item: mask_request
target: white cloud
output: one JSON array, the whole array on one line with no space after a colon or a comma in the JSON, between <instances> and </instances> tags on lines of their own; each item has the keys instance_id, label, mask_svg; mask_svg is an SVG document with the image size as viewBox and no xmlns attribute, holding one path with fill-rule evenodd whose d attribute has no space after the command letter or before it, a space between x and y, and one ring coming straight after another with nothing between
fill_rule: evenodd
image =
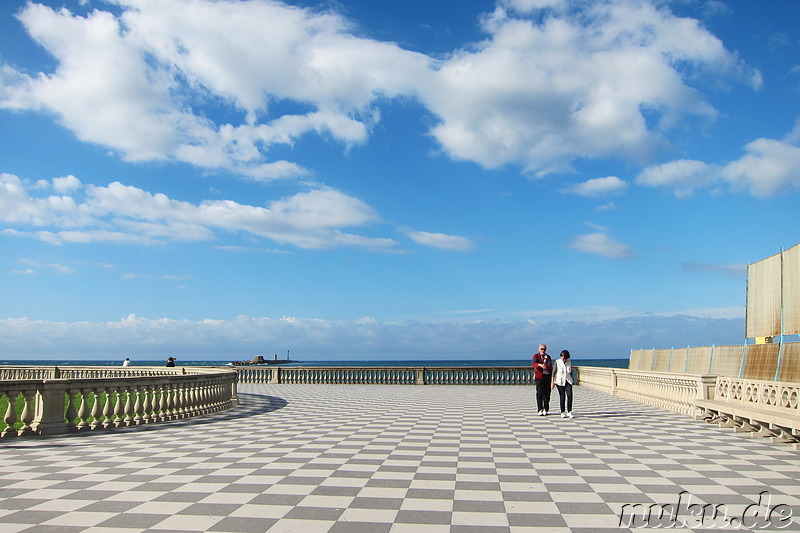
<instances>
[{"instance_id":1,"label":"white cloud","mask_svg":"<svg viewBox=\"0 0 800 533\"><path fill-rule=\"evenodd\" d=\"M676 196L690 196L694 190L706 187L719 179L719 169L711 165L695 160L677 160L668 163L649 167L643 170L635 179L637 184L655 187L666 187L674 189Z\"/></svg>"},{"instance_id":2,"label":"white cloud","mask_svg":"<svg viewBox=\"0 0 800 533\"><path fill-rule=\"evenodd\" d=\"M590 179L584 182L562 189L563 192L594 198L623 194L627 190L628 186L626 182L615 176Z\"/></svg>"},{"instance_id":3,"label":"white cloud","mask_svg":"<svg viewBox=\"0 0 800 533\"><path fill-rule=\"evenodd\" d=\"M30 232L7 228L6 234L34 237L52 244L102 242L138 244L156 244L169 241L214 241L217 232L245 233L301 248L319 249L348 246L379 250L392 248L397 242L391 239L366 237L343 231L343 228L364 226L379 221L378 217L372 208L360 200L329 188L319 188L274 201L263 207L242 204L228 200L209 200L196 204L172 199L163 194L150 192L116 182L103 186L71 187L76 196L50 196L41 198L30 195L35 187L26 188L21 179L9 174L1 174L0 179L0 222L12 225L40 228ZM65 182L59 181L57 186L62 188ZM69 180L72 185L80 182Z\"/></svg>"},{"instance_id":4,"label":"white cloud","mask_svg":"<svg viewBox=\"0 0 800 533\"><path fill-rule=\"evenodd\" d=\"M29 35L55 59L55 70L28 75L7 65L0 65L0 107L51 113L82 141L110 147L130 161L176 160L207 168L224 168L254 179L286 179L309 173L295 162L274 159L269 150L277 145L292 145L308 132L333 138L347 147L365 142L378 118L381 98L417 97L440 121L431 131L447 155L493 168L513 163L536 175L569 169L572 159L617 156L643 158L665 142L664 133L684 114L713 117L715 112L690 82L694 70L759 84L759 73L745 66L696 20L674 16L664 4L624 0L588 3L576 0L508 0L482 20L488 38L439 60L386 43L355 36L355 30L345 18L331 11L317 11L266 0L243 2L199 0L146 1L117 0L114 12L95 9L85 16L29 2L18 15ZM211 104L216 111L208 114L204 105Z\"/></svg>"},{"instance_id":5,"label":"white cloud","mask_svg":"<svg viewBox=\"0 0 800 533\"><path fill-rule=\"evenodd\" d=\"M73 268L63 265L55 263L48 264L44 264L37 261L32 260L22 259L20 262L29 266L41 269L48 269L53 271L59 274L72 274L75 272Z\"/></svg>"},{"instance_id":6,"label":"white cloud","mask_svg":"<svg viewBox=\"0 0 800 533\"><path fill-rule=\"evenodd\" d=\"M597 232L589 234L581 235L577 237L570 243L569 247L580 252L616 259L624 259L634 257L635 255L632 249L628 246L617 241L604 232Z\"/></svg>"},{"instance_id":7,"label":"white cloud","mask_svg":"<svg viewBox=\"0 0 800 533\"><path fill-rule=\"evenodd\" d=\"M30 2L18 15L29 35L57 61L55 71L29 76L3 64L0 76L0 108L51 112L82 141L108 146L132 161L172 159L210 168L226 168L257 179L295 177L308 171L290 161L269 161L269 148L276 144L291 144L308 131L327 135L347 145L364 142L370 125L378 118L372 107L377 98L413 93L418 82L428 76L431 59L390 44L352 36L347 20L331 12L318 12L265 0L246 2L187 0L160 2L118 0L119 15L95 9L85 17ZM209 101L246 119L238 124L209 117L200 106ZM272 106L282 102L294 102L302 110L297 114L273 114Z\"/></svg>"},{"instance_id":8,"label":"white cloud","mask_svg":"<svg viewBox=\"0 0 800 533\"><path fill-rule=\"evenodd\" d=\"M568 0L501 0L501 4L514 10L520 13L529 13L533 11L550 7L558 7L564 4Z\"/></svg>"},{"instance_id":9,"label":"white cloud","mask_svg":"<svg viewBox=\"0 0 800 533\"><path fill-rule=\"evenodd\" d=\"M663 133L685 113L713 118L715 112L698 91L687 84L686 73L694 69L759 85L759 74L739 63L736 55L724 49L723 43L693 20L675 17L661 4L623 0L606 2L538 2L518 0L510 3L519 10L513 15L500 7L484 19L484 28L489 37L474 48L457 51L439 67L436 83L422 99L441 121L431 132L451 157L474 161L492 169L512 162L537 175L569 169L572 159L617 156L644 158L664 142ZM530 18L518 14L546 4L556 9L533 12Z\"/></svg>"},{"instance_id":10,"label":"white cloud","mask_svg":"<svg viewBox=\"0 0 800 533\"><path fill-rule=\"evenodd\" d=\"M616 205L614 202L610 202L599 206L595 209L595 211L600 212L612 211L616 210Z\"/></svg>"},{"instance_id":11,"label":"white cloud","mask_svg":"<svg viewBox=\"0 0 800 533\"><path fill-rule=\"evenodd\" d=\"M609 232L611 228L594 223L590 222L586 222L586 225L590 228L598 232Z\"/></svg>"},{"instance_id":12,"label":"white cloud","mask_svg":"<svg viewBox=\"0 0 800 533\"><path fill-rule=\"evenodd\" d=\"M446 250L457 251L469 251L475 249L475 243L466 237L421 231L408 230L406 233L408 237L418 244Z\"/></svg>"},{"instance_id":13,"label":"white cloud","mask_svg":"<svg viewBox=\"0 0 800 533\"><path fill-rule=\"evenodd\" d=\"M694 160L679 160L646 168L636 178L636 183L647 186L672 188L677 196L688 196L698 189L705 188L727 182L734 190L745 190L757 197L769 197L793 190L800 190L800 148L796 144L798 127L786 135L784 140L761 138L748 143L745 147L747 153L737 160L721 166L717 166Z\"/></svg>"},{"instance_id":14,"label":"white cloud","mask_svg":"<svg viewBox=\"0 0 800 533\"><path fill-rule=\"evenodd\" d=\"M761 138L751 142L746 147L747 154L724 167L722 174L734 187L747 189L756 197L766 197L792 190L800 190L800 147L782 141Z\"/></svg>"},{"instance_id":15,"label":"white cloud","mask_svg":"<svg viewBox=\"0 0 800 533\"><path fill-rule=\"evenodd\" d=\"M59 178L54 178L52 181L53 188L56 192L63 193L68 193L79 189L82 187L82 183L73 175L70 175L65 177Z\"/></svg>"}]
</instances>

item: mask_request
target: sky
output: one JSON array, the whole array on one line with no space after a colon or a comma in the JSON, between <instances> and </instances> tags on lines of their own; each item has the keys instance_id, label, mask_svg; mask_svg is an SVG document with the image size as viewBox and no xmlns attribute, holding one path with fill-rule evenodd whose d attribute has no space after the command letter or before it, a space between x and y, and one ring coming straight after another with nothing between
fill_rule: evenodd
<instances>
[{"instance_id":1,"label":"sky","mask_svg":"<svg viewBox=\"0 0 800 533\"><path fill-rule=\"evenodd\" d=\"M747 265L800 243L800 2L793 0L534 0L278 1L139 0L35 2L7 0L0 7L0 359L159 359L238 360L277 354L303 360L527 359L544 342L553 354L568 348L575 359L628 358L631 349L743 344Z\"/></svg>"}]
</instances>

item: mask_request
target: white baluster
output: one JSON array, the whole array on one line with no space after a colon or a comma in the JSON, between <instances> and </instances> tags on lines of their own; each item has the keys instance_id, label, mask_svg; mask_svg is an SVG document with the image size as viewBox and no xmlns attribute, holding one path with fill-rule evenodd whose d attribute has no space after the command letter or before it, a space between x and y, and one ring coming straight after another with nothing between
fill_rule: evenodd
<instances>
[{"instance_id":1,"label":"white baluster","mask_svg":"<svg viewBox=\"0 0 800 533\"><path fill-rule=\"evenodd\" d=\"M33 434L33 429L31 428L31 424L34 418L34 413L30 406L31 402L34 399L35 391L22 391L23 399L23 409L20 418L22 425L18 431L18 436L24 436Z\"/></svg>"},{"instance_id":2,"label":"white baluster","mask_svg":"<svg viewBox=\"0 0 800 533\"><path fill-rule=\"evenodd\" d=\"M8 406L3 419L6 425L6 427L0 435L0 438L10 436L16 436L16 431L14 427L17 420L16 405L15 407L17 395L7 391L6 396L8 400Z\"/></svg>"}]
</instances>

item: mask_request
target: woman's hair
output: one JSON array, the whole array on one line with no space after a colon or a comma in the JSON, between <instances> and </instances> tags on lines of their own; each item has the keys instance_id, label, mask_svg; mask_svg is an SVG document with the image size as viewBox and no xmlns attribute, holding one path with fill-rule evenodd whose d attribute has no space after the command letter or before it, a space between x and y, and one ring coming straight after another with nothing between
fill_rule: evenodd
<instances>
[{"instance_id":1,"label":"woman's hair","mask_svg":"<svg viewBox=\"0 0 800 533\"><path fill-rule=\"evenodd\" d=\"M567 350L562 350L560 354L560 356L564 358L565 359L569 359L570 357L570 352Z\"/></svg>"}]
</instances>

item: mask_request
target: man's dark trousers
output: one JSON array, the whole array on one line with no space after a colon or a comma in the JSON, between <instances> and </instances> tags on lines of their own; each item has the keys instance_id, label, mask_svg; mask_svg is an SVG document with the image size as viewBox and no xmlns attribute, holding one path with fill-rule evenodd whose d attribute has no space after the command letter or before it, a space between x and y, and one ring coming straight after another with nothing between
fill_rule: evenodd
<instances>
[{"instance_id":1,"label":"man's dark trousers","mask_svg":"<svg viewBox=\"0 0 800 533\"><path fill-rule=\"evenodd\" d=\"M534 380L536 390L537 412L544 411L549 411L549 407L551 390L551 376L548 374L543 374L543 378L538 378Z\"/></svg>"}]
</instances>

